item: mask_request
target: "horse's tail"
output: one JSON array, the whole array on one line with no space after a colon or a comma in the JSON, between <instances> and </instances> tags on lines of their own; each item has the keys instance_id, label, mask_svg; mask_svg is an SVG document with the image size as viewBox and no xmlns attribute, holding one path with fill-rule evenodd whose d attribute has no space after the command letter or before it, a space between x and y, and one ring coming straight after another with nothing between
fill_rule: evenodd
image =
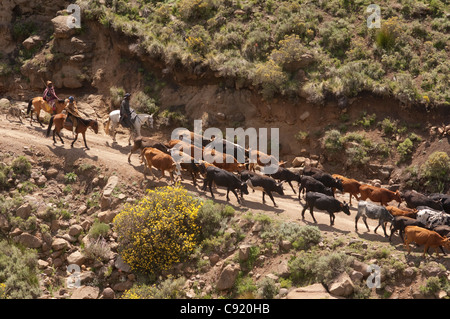
<instances>
[{"instance_id":1,"label":"horse's tail","mask_svg":"<svg viewBox=\"0 0 450 319\"><path fill-rule=\"evenodd\" d=\"M49 124L47 131L47 135L45 136L49 137L52 125L53 125L54 116L55 115L51 116L49 123Z\"/></svg>"},{"instance_id":2,"label":"horse's tail","mask_svg":"<svg viewBox=\"0 0 450 319\"><path fill-rule=\"evenodd\" d=\"M28 102L27 114L29 114L31 110L33 99L30 99L29 104Z\"/></svg>"},{"instance_id":3,"label":"horse's tail","mask_svg":"<svg viewBox=\"0 0 450 319\"><path fill-rule=\"evenodd\" d=\"M105 126L104 130L107 135L109 135L109 128L111 119L109 117L108 120Z\"/></svg>"}]
</instances>

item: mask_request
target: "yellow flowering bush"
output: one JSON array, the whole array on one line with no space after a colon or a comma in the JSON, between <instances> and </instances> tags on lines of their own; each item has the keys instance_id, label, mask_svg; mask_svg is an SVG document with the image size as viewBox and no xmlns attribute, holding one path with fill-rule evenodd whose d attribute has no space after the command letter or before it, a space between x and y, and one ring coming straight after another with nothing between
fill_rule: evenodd
<instances>
[{"instance_id":1,"label":"yellow flowering bush","mask_svg":"<svg viewBox=\"0 0 450 319\"><path fill-rule=\"evenodd\" d=\"M157 273L162 270L166 270L174 263L182 261L192 253L199 239L200 230L196 222L198 212L203 203L199 200L188 194L186 190L179 186L157 188L153 190L147 190L147 195L136 204L125 207L113 220L114 230L118 234L119 252L123 259L132 269L152 273Z\"/></svg>"},{"instance_id":2,"label":"yellow flowering bush","mask_svg":"<svg viewBox=\"0 0 450 319\"><path fill-rule=\"evenodd\" d=\"M261 92L263 96L266 100L273 98L274 95L280 91L287 79L287 75L283 71L281 66L276 63L272 58L266 62L261 62L257 64L255 70L253 80L253 84L261 87Z\"/></svg>"},{"instance_id":3,"label":"yellow flowering bush","mask_svg":"<svg viewBox=\"0 0 450 319\"><path fill-rule=\"evenodd\" d=\"M7 295L6 292L7 288L5 283L0 283L0 299L7 299Z\"/></svg>"}]
</instances>

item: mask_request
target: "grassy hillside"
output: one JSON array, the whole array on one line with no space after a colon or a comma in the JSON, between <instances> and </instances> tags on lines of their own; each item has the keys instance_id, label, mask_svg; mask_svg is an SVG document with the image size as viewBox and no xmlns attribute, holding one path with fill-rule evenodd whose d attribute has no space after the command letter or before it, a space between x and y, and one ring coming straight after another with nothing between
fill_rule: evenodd
<instances>
[{"instance_id":1,"label":"grassy hillside","mask_svg":"<svg viewBox=\"0 0 450 319\"><path fill-rule=\"evenodd\" d=\"M365 10L373 1L365 0L297 1L228 0L222 1L204 0L153 1L149 0L77 0L87 18L96 19L106 26L119 30L128 35L138 36L140 46L151 58L164 62L169 71L178 70L198 75L211 70L216 77L233 81L236 87L254 87L267 99L280 95L291 98L304 97L314 103L322 103L329 98L347 99L361 92L371 92L378 95L395 97L407 105L434 107L450 104L448 85L450 81L449 38L450 27L448 5L444 1L436 0L415 1L411 0L378 1L381 11L381 28L368 29L367 22L369 15Z\"/></svg>"}]
</instances>

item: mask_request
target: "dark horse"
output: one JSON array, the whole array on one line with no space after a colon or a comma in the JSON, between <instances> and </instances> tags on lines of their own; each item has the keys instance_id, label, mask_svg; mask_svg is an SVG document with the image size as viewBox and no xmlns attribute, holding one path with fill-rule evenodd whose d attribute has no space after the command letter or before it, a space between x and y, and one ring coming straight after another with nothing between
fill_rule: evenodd
<instances>
[{"instance_id":1,"label":"dark horse","mask_svg":"<svg viewBox=\"0 0 450 319\"><path fill-rule=\"evenodd\" d=\"M53 131L53 140L56 145L55 133L57 134L63 144L65 144L59 133L63 128L73 131L72 124L65 121L67 115L63 114L58 114L51 116L49 124L47 131L47 137L49 136L53 123L55 124L55 128ZM98 131L98 123L96 120L88 119L79 119L75 131L76 135L75 138L71 144L72 148L79 135L80 132L83 136L85 146L89 151L86 141L85 133L88 127L92 128L97 135Z\"/></svg>"}]
</instances>

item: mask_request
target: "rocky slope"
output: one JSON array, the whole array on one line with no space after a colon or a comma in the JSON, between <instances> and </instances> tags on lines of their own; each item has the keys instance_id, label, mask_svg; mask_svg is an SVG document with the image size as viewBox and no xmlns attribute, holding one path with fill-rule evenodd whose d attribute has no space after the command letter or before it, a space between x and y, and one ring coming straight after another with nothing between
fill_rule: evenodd
<instances>
[{"instance_id":1,"label":"rocky slope","mask_svg":"<svg viewBox=\"0 0 450 319\"><path fill-rule=\"evenodd\" d=\"M133 92L145 91L153 94L160 110L156 130L145 129L144 135L154 137L155 141L167 140L171 130L171 126L165 126L162 111L178 112L186 116L188 124L194 119L202 119L205 126L279 127L282 159L288 162L309 160L334 173L344 173L366 182L376 179L387 187L403 187L408 181L407 167L420 167L433 151L450 151L449 140L438 132L438 128L444 126L449 110L444 107L438 110L412 112L398 101L362 93L343 104L331 99L320 107L303 99L293 101L278 99L267 102L253 90L232 85L189 78L182 73L168 73L164 64L148 59L139 49L134 38L105 27L96 21L86 20L80 30L66 29L62 13L70 1L30 1L8 0L0 3L1 24L0 29L0 96L8 99L0 102L3 115L10 109L10 101L24 110L29 99L42 93L44 80L52 79L61 97L75 96L82 113L87 117L106 121L108 112L115 107L110 90L114 85ZM99 137L88 131L88 143L94 146L91 151L53 146L38 128L2 120L1 161L8 164L19 155L26 155L33 168L30 176L9 177L13 188L4 194L9 202L17 194L23 195L20 205L11 210L16 224L2 218L0 224L4 235L39 252L41 298L117 298L138 279L118 258L114 233L108 230L104 235L106 244L93 242L107 250L105 261L87 258L85 249L91 245L90 231L97 221L108 225L126 202L139 198L144 192L141 175L142 166L125 166L128 149L125 139L113 146L109 137L103 135L102 124ZM351 250L356 241L373 252L387 247L393 250L393 262L400 260L405 267L388 269L383 276L383 288L372 292L374 298L386 294L394 298L424 297L419 288L431 277L448 278L448 258L436 259L439 265L405 257L399 240L392 247L378 235L364 234L354 237L354 221L350 218L337 221L337 229L344 229L345 239L340 238L340 232L328 227L328 216L323 216L321 229L326 238L321 246L323 250L335 251L337 243L345 251L368 263L367 255ZM245 239L232 244L229 252L219 256L203 256L206 267L201 272L191 265L181 265L172 271L188 279L183 289L186 296L194 298L212 294L216 297L228 293L215 291L217 281L222 277L235 279L236 270L245 259L247 248L259 242L258 223L237 215L237 221L246 224ZM390 155L385 157L369 153L370 161L364 165L348 165L345 155L339 160L328 157L321 139L330 128L338 128L343 132L358 133L373 141L390 145ZM287 261L296 253L290 248L285 252L264 251L250 274L255 282L270 276L280 288L288 270ZM386 138L378 123L387 118L397 122L422 139L414 145L410 159L400 163L396 148L408 135L400 132ZM280 199L280 211L275 211L249 201L248 207L283 220L305 223L298 218L299 205L290 199ZM80 265L82 289L67 289L64 284L69 275L66 268L70 264ZM347 278L341 278L344 286L364 285L365 273L355 266ZM278 292L278 297L296 297L300 290L283 286ZM370 114L376 114L376 121L367 127L361 124ZM72 184L67 181L70 177L72 172L78 177ZM252 194L250 198L259 204L261 196ZM307 138L296 138L297 133L307 133ZM346 289L338 289L337 295L346 295ZM358 142L350 141L345 147L352 148ZM19 191L28 187L32 189L25 195ZM228 287L236 282L232 280L221 285ZM438 297L445 297L445 292L438 291ZM120 176L119 182L114 182L114 176ZM41 225L36 229L29 225Z\"/></svg>"}]
</instances>

